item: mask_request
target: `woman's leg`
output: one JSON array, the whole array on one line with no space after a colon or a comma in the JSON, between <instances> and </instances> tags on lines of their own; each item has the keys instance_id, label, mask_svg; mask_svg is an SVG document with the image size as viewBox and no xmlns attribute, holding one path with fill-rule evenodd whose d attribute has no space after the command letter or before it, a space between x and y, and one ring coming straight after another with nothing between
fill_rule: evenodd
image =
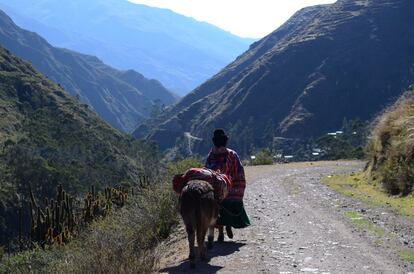
<instances>
[{"instance_id":1,"label":"woman's leg","mask_svg":"<svg viewBox=\"0 0 414 274\"><path fill-rule=\"evenodd\" d=\"M224 240L224 238L223 225L218 225L219 232L217 241L219 242L223 242Z\"/></svg>"},{"instance_id":2,"label":"woman's leg","mask_svg":"<svg viewBox=\"0 0 414 274\"><path fill-rule=\"evenodd\" d=\"M230 226L226 226L226 231L227 235L231 240L233 237L232 227Z\"/></svg>"}]
</instances>

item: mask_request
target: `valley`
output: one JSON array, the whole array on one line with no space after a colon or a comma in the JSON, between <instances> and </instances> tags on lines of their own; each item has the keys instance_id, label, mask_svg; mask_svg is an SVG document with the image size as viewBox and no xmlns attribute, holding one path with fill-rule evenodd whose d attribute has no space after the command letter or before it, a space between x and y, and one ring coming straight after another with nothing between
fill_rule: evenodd
<instances>
[{"instance_id":1,"label":"valley","mask_svg":"<svg viewBox=\"0 0 414 274\"><path fill-rule=\"evenodd\" d=\"M94 56L86 55L65 49L54 47L43 38L36 34L18 27L4 12L0 11L0 44L18 56L30 62L51 80L60 85L74 97L91 107L98 115L112 126L122 131L127 132L134 130L137 125L149 117L157 104L167 106L176 102L177 96L168 91L161 83L155 80L146 78L141 74L133 70L121 71L110 67Z\"/></svg>"},{"instance_id":2,"label":"valley","mask_svg":"<svg viewBox=\"0 0 414 274\"><path fill-rule=\"evenodd\" d=\"M314 5L297 10L285 23L261 39L242 38L208 23L178 14L159 5L147 6L124 0L0 0L0 273L321 273L414 273L414 0L311 0ZM215 243L206 260L197 262L197 269L189 270L187 234L206 229L219 213L218 224L244 228L249 222L244 207L252 224L245 229L234 229L234 238ZM254 13L258 5L270 5L275 17L288 10L293 1L252 1L249 16L241 19L257 27L263 14ZM189 169L209 166L208 176L187 180L185 174ZM237 22L237 5L225 12L201 10ZM179 217L186 209L191 220L185 230ZM189 193L187 203L180 203L180 193Z\"/></svg>"},{"instance_id":3,"label":"valley","mask_svg":"<svg viewBox=\"0 0 414 274\"><path fill-rule=\"evenodd\" d=\"M44 37L55 46L67 48L82 53L96 56L111 66L122 70L133 69L141 73L146 77L159 80L164 86L178 95L183 96L209 78L247 49L254 39L241 38L205 22L200 22L165 9L155 8L142 5L134 4L126 0L90 0L86 2L82 0L63 0L58 3L54 0L41 1L19 0L14 1L0 0L0 7L6 11L22 27L38 33ZM27 5L32 8L26 10Z\"/></svg>"}]
</instances>

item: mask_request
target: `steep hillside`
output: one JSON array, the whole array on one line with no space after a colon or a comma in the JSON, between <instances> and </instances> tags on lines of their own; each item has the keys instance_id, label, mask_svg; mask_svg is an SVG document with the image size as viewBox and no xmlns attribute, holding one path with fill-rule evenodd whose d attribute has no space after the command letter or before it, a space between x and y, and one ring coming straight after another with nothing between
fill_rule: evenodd
<instances>
[{"instance_id":1,"label":"steep hillside","mask_svg":"<svg viewBox=\"0 0 414 274\"><path fill-rule=\"evenodd\" d=\"M387 191L391 194L400 194L407 195L413 191L414 181L414 91L414 85L394 104L390 107L381 115L377 119L374 125L367 149L369 157L369 172L373 179L380 181Z\"/></svg>"},{"instance_id":2,"label":"steep hillside","mask_svg":"<svg viewBox=\"0 0 414 274\"><path fill-rule=\"evenodd\" d=\"M168 88L182 95L190 91L209 78L234 59L238 55L245 51L253 40L240 38L211 25L175 13L169 10L150 7L131 3L126 0L41 0L37 1L25 0L0 0L0 6L13 17L19 25L30 30L35 31L44 37L54 45L97 56L107 63L117 68L124 69L132 68L143 73L147 77L158 79Z\"/></svg>"},{"instance_id":3,"label":"steep hillside","mask_svg":"<svg viewBox=\"0 0 414 274\"><path fill-rule=\"evenodd\" d=\"M69 50L53 47L46 41L36 34L19 28L4 12L0 11L0 44L10 50L19 57L31 61L35 67L54 81L62 85L65 89L85 103L92 107L99 115L113 126L124 131L131 131L141 121L149 115L154 101L159 100L166 105L172 104L177 99L157 81L148 79L134 71L119 71L108 66L95 57L81 54Z\"/></svg>"},{"instance_id":4,"label":"steep hillside","mask_svg":"<svg viewBox=\"0 0 414 274\"><path fill-rule=\"evenodd\" d=\"M397 98L414 80L414 18L411 14L414 10L414 2L409 0L339 0L335 4L306 8L298 12L280 28L263 39L253 44L249 50L208 81L196 89L151 127L149 131L142 127L135 132L136 136L147 136L159 142L163 148L173 147L176 139L182 137L184 132L189 132L194 136L209 140L213 127L225 127L230 133L231 145L247 154L251 143L257 147L266 146L277 136L307 139L340 129L343 119L351 120L358 118L365 120L371 119L385 106ZM210 141L195 142L194 151L205 152Z\"/></svg>"},{"instance_id":5,"label":"steep hillside","mask_svg":"<svg viewBox=\"0 0 414 274\"><path fill-rule=\"evenodd\" d=\"M99 119L96 114L70 96L60 87L54 84L39 73L29 64L13 56L6 50L0 47L0 243L4 243L17 229L17 219L16 206L21 203L25 204L28 194L29 183L36 194L42 197L50 197L60 182L71 192L86 191L92 184L98 188L123 182L128 183L136 182L144 172L148 174L156 170L157 157L152 147L120 133Z\"/></svg>"}]
</instances>

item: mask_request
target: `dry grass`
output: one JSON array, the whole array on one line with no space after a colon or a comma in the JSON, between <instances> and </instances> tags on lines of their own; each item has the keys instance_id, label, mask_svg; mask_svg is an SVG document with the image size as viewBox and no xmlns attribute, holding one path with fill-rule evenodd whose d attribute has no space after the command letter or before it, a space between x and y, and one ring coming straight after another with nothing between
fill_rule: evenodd
<instances>
[{"instance_id":1,"label":"dry grass","mask_svg":"<svg viewBox=\"0 0 414 274\"><path fill-rule=\"evenodd\" d=\"M93 223L90 228L82 233L80 237L64 246L51 248L46 250L38 249L22 252L0 263L0 273L57 273L151 273L158 259L154 251L155 246L163 239L169 235L173 227L177 223L176 204L175 196L170 189L170 185L162 184L142 192L131 200L125 208L103 220Z\"/></svg>"},{"instance_id":2,"label":"dry grass","mask_svg":"<svg viewBox=\"0 0 414 274\"><path fill-rule=\"evenodd\" d=\"M138 193L128 199L127 205L106 218L95 222L77 238L64 246L58 247L53 246L44 250L40 248L19 253L11 257L0 260L0 273L152 273L159 259L159 255L155 250L160 241L168 237L178 222L177 205L177 195L172 191L170 182L173 174L183 173L187 168L201 166L201 163L194 159L187 159L174 164L170 163L164 172L159 175L159 182L152 185L147 189L143 189Z\"/></svg>"},{"instance_id":3,"label":"dry grass","mask_svg":"<svg viewBox=\"0 0 414 274\"><path fill-rule=\"evenodd\" d=\"M367 152L370 162L368 168L369 174L375 179L379 179L382 183L387 192L394 195L398 194L407 195L413 190L414 179L414 88L407 92L391 107L384 112L376 121L367 148Z\"/></svg>"}]
</instances>

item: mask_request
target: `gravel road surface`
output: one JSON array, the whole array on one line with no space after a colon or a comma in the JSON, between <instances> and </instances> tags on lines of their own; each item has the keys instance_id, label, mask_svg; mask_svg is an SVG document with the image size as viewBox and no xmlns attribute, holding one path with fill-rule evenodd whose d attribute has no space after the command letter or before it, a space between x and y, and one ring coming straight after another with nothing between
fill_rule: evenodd
<instances>
[{"instance_id":1,"label":"gravel road surface","mask_svg":"<svg viewBox=\"0 0 414 274\"><path fill-rule=\"evenodd\" d=\"M414 265L400 258L401 252L414 247L413 221L395 215L387 208L375 208L336 193L320 182L323 177L336 174L356 172L363 168L364 163L356 161L340 161L333 162L297 163L268 166L246 167L247 184L245 199L245 206L252 223L250 227L234 231L234 238L223 243L215 243L213 249L208 252L208 262L197 261L196 269L191 270L187 261L188 249L185 232L182 226L159 248L160 260L159 273L333 273L410 273L414 273ZM362 226L358 226L351 216L356 212L365 220Z\"/></svg>"}]
</instances>

